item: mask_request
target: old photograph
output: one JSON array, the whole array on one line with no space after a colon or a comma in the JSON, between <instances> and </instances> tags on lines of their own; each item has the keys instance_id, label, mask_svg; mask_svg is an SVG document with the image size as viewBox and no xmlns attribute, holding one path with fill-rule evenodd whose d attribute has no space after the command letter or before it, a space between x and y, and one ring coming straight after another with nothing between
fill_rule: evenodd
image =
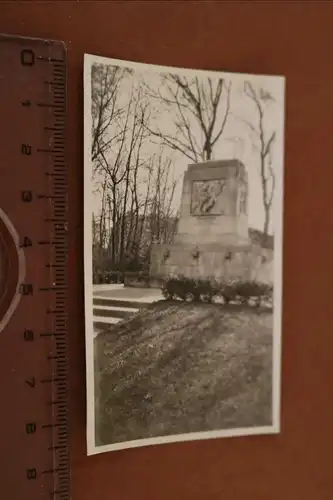
<instances>
[{"instance_id":1,"label":"old photograph","mask_svg":"<svg viewBox=\"0 0 333 500\"><path fill-rule=\"evenodd\" d=\"M201 439L227 438L280 432L280 404L281 354L284 134L285 80L283 76L267 76L159 66L106 58L85 54L84 67L84 217L85 330L87 377L87 454L93 454L134 447Z\"/></svg>"}]
</instances>

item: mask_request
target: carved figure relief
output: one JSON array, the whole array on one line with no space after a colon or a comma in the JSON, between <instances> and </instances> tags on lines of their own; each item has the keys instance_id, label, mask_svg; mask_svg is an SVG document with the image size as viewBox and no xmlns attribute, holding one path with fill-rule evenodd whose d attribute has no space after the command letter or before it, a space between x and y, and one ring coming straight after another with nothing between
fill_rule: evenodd
<instances>
[{"instance_id":1,"label":"carved figure relief","mask_svg":"<svg viewBox=\"0 0 333 500\"><path fill-rule=\"evenodd\" d=\"M192 215L226 215L229 207L229 202L226 190L227 181L224 179L215 179L217 180L192 181L191 212Z\"/></svg>"}]
</instances>

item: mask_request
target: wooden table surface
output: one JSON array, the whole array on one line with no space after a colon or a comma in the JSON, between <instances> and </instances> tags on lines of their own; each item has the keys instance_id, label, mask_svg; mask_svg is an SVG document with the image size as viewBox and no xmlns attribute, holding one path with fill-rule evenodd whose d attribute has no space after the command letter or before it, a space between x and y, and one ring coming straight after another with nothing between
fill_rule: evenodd
<instances>
[{"instance_id":1,"label":"wooden table surface","mask_svg":"<svg viewBox=\"0 0 333 500\"><path fill-rule=\"evenodd\" d=\"M332 453L333 445L333 309L332 305L333 255L332 165L333 149L333 30L333 3L300 1L270 2L217 2L167 1L89 2L68 0L64 2L10 2L0 4L0 33L64 40L68 50L68 97L70 244L70 289L71 425L72 490L74 500L331 500L333 495ZM83 57L86 53L164 65L265 74L281 74L287 77L285 179L283 359L282 396L282 431L280 435L192 442L129 450L87 457L85 438L85 356L83 300ZM10 393L7 398L10 408Z\"/></svg>"}]
</instances>

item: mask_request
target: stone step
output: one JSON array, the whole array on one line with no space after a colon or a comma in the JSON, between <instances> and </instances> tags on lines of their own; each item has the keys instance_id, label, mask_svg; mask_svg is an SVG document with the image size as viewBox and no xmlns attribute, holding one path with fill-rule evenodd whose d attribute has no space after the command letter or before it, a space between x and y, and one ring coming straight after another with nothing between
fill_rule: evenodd
<instances>
[{"instance_id":1,"label":"stone step","mask_svg":"<svg viewBox=\"0 0 333 500\"><path fill-rule=\"evenodd\" d=\"M93 333L93 338L97 337L99 333L101 333L104 331L100 329L99 329L94 326Z\"/></svg>"},{"instance_id":2,"label":"stone step","mask_svg":"<svg viewBox=\"0 0 333 500\"><path fill-rule=\"evenodd\" d=\"M93 326L94 332L97 331L104 331L108 329L113 325L118 324L121 320L121 318L105 317L99 316L101 317L94 317L93 322Z\"/></svg>"},{"instance_id":3,"label":"stone step","mask_svg":"<svg viewBox=\"0 0 333 500\"><path fill-rule=\"evenodd\" d=\"M128 300L109 298L93 297L93 306L105 306L119 308L130 308L138 310L139 308L143 308L150 304L152 302L147 302Z\"/></svg>"},{"instance_id":4,"label":"stone step","mask_svg":"<svg viewBox=\"0 0 333 500\"><path fill-rule=\"evenodd\" d=\"M110 328L113 325L107 324L109 323L104 323L94 322L94 331L93 335L95 338L98 334L102 333Z\"/></svg>"},{"instance_id":5,"label":"stone step","mask_svg":"<svg viewBox=\"0 0 333 500\"><path fill-rule=\"evenodd\" d=\"M136 309L132 308L119 308L111 306L104 306L106 305L98 306L94 305L93 312L93 316L95 317L99 317L101 316L106 317L121 318L125 318L137 312L138 311L137 307Z\"/></svg>"}]
</instances>

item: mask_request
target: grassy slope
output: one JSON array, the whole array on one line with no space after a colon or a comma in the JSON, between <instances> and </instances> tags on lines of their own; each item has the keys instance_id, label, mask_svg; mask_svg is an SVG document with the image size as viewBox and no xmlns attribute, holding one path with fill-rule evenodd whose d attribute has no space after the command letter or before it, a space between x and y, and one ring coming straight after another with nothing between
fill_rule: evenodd
<instances>
[{"instance_id":1,"label":"grassy slope","mask_svg":"<svg viewBox=\"0 0 333 500\"><path fill-rule=\"evenodd\" d=\"M157 436L221 429L267 425L271 425L272 343L272 314L265 312L259 313L252 310L233 310L214 305L170 304L163 302L143 311L128 321L118 325L112 332L98 336L95 342L97 379L96 390L99 395L99 405L97 421L97 445Z\"/></svg>"}]
</instances>

